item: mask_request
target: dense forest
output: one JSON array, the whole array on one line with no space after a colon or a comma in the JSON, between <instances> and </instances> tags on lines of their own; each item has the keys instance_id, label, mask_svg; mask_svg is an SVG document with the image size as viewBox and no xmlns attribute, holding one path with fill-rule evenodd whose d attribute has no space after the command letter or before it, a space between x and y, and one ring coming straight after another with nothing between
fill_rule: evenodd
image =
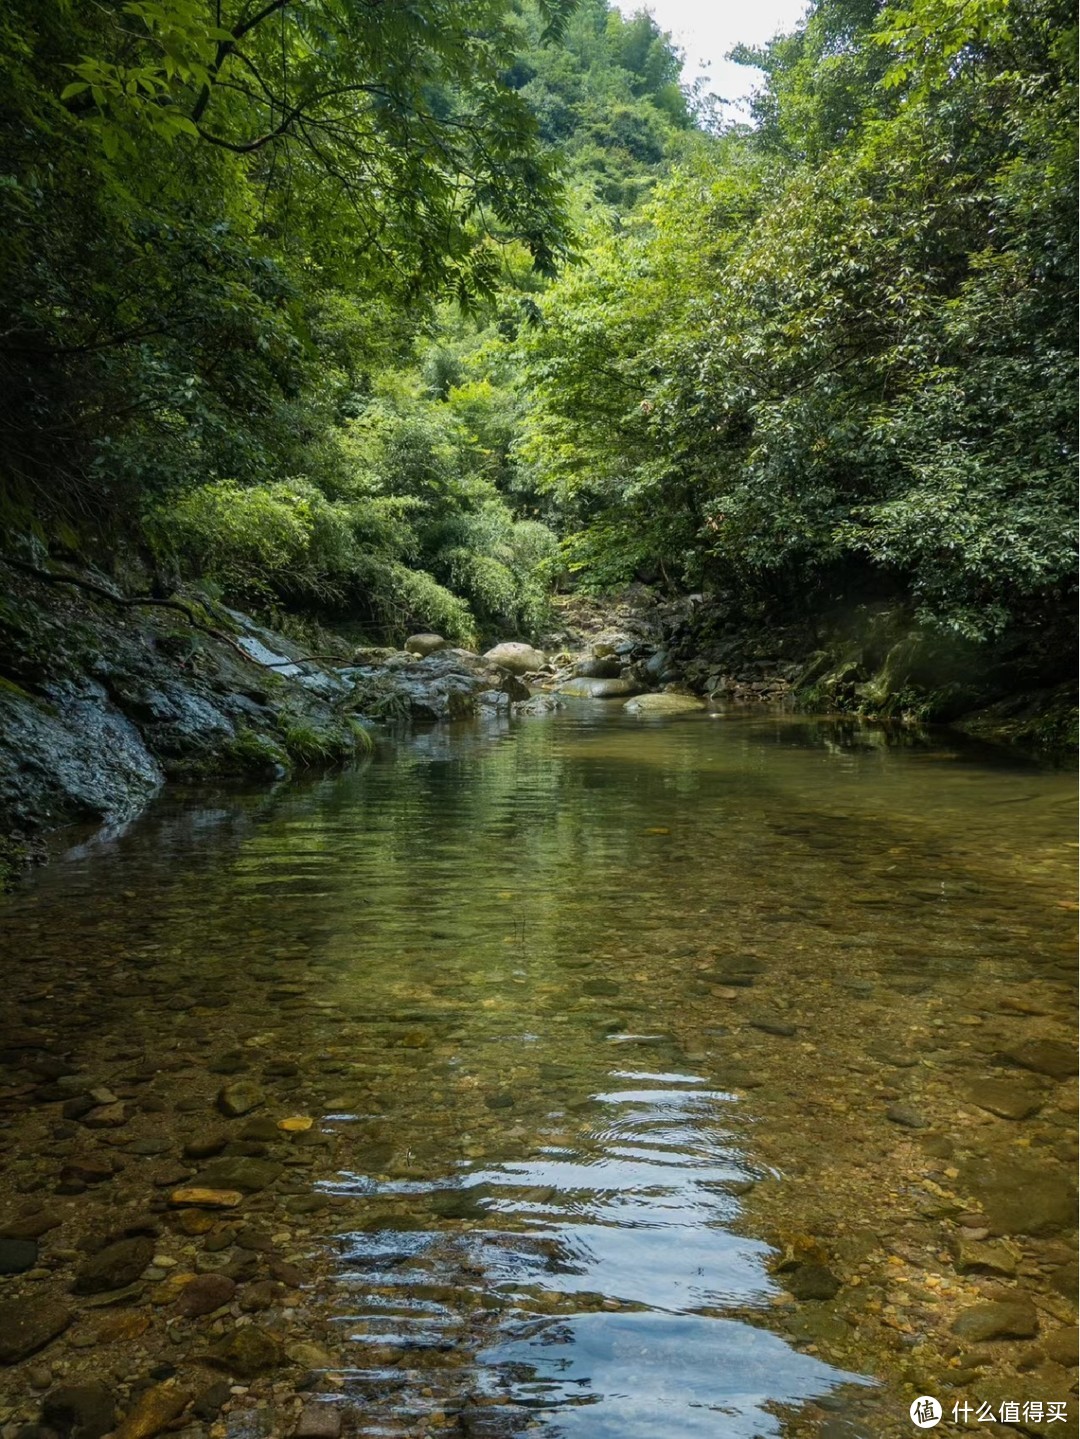
<instances>
[{"instance_id":1,"label":"dense forest","mask_svg":"<svg viewBox=\"0 0 1080 1439\"><path fill-rule=\"evenodd\" d=\"M708 100L680 83L680 55L647 13L627 19L604 0L306 0L12 1L0 21L4 171L0 194L0 378L4 387L2 493L9 553L35 562L52 553L151 577L156 590L227 598L273 618L301 614L382 642L431 628L456 641L536 634L555 585L605 591L639 579L672 593L701 592L731 621L759 625L880 605L943 652L1012 666L1013 683L1053 683L1072 648L1076 347L1076 17L1060 0L818 0L797 32L739 57L764 72L750 123L721 122Z\"/></svg>"}]
</instances>

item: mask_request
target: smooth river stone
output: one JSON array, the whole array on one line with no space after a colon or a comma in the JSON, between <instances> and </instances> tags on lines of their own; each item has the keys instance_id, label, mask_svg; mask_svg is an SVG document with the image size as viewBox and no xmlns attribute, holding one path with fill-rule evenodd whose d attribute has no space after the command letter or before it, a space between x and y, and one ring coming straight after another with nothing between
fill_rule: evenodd
<instances>
[{"instance_id":1,"label":"smooth river stone","mask_svg":"<svg viewBox=\"0 0 1080 1439\"><path fill-rule=\"evenodd\" d=\"M961 1311L952 1325L953 1333L966 1340L977 1343L998 1339L1034 1337L1039 1327L1035 1307L1025 1299L984 1302Z\"/></svg>"},{"instance_id":2,"label":"smooth river stone","mask_svg":"<svg viewBox=\"0 0 1080 1439\"><path fill-rule=\"evenodd\" d=\"M175 1190L170 1196L170 1204L179 1207L190 1206L204 1208L233 1208L242 1203L244 1195L238 1191L214 1190L196 1187L183 1187Z\"/></svg>"},{"instance_id":3,"label":"smooth river stone","mask_svg":"<svg viewBox=\"0 0 1080 1439\"><path fill-rule=\"evenodd\" d=\"M20 1274L34 1267L38 1257L38 1244L30 1239L0 1238L0 1275Z\"/></svg>"},{"instance_id":4,"label":"smooth river stone","mask_svg":"<svg viewBox=\"0 0 1080 1439\"><path fill-rule=\"evenodd\" d=\"M645 694L630 700L623 707L628 714L663 715L685 713L703 710L707 707L705 701L693 695L662 692L663 693Z\"/></svg>"},{"instance_id":5,"label":"smooth river stone","mask_svg":"<svg viewBox=\"0 0 1080 1439\"><path fill-rule=\"evenodd\" d=\"M281 1175L283 1166L273 1161L245 1156L231 1156L215 1160L196 1176L194 1187L210 1191L239 1191L243 1193L256 1193L268 1187Z\"/></svg>"},{"instance_id":6,"label":"smooth river stone","mask_svg":"<svg viewBox=\"0 0 1080 1439\"><path fill-rule=\"evenodd\" d=\"M1060 1041L1049 1039L1031 1039L1002 1051L1002 1059L1026 1069L1058 1079L1075 1077L1078 1069L1078 1055L1075 1047Z\"/></svg>"},{"instance_id":7,"label":"smooth river stone","mask_svg":"<svg viewBox=\"0 0 1080 1439\"><path fill-rule=\"evenodd\" d=\"M99 1380L90 1382L62 1385L51 1391L44 1400L41 1417L44 1425L59 1434L75 1439L100 1439L114 1428L115 1406L112 1394L107 1385Z\"/></svg>"},{"instance_id":8,"label":"smooth river stone","mask_svg":"<svg viewBox=\"0 0 1080 1439\"><path fill-rule=\"evenodd\" d=\"M644 686L630 679L616 678L609 679L581 677L569 680L558 686L556 692L570 697L600 699L630 697L640 692Z\"/></svg>"},{"instance_id":9,"label":"smooth river stone","mask_svg":"<svg viewBox=\"0 0 1080 1439\"><path fill-rule=\"evenodd\" d=\"M29 1297L0 1303L0 1364L7 1365L15 1364L36 1352L65 1330L71 1322L72 1312L61 1302L47 1298Z\"/></svg>"},{"instance_id":10,"label":"smooth river stone","mask_svg":"<svg viewBox=\"0 0 1080 1439\"><path fill-rule=\"evenodd\" d=\"M72 1287L74 1294L92 1295L125 1288L135 1282L151 1262L154 1252L153 1240L142 1236L114 1242L89 1258L78 1271Z\"/></svg>"},{"instance_id":11,"label":"smooth river stone","mask_svg":"<svg viewBox=\"0 0 1080 1439\"><path fill-rule=\"evenodd\" d=\"M497 665L516 675L522 675L540 670L546 662L544 654L527 644L516 642L503 642L484 652L483 658L490 663Z\"/></svg>"},{"instance_id":12,"label":"smooth river stone","mask_svg":"<svg viewBox=\"0 0 1080 1439\"><path fill-rule=\"evenodd\" d=\"M994 1235L1024 1234L1041 1235L1074 1226L1076 1213L1076 1192L1066 1170L1026 1158L1016 1158L1009 1154L997 1159L974 1159L961 1167L958 1188L979 1203L987 1220L987 1226Z\"/></svg>"},{"instance_id":13,"label":"smooth river stone","mask_svg":"<svg viewBox=\"0 0 1080 1439\"><path fill-rule=\"evenodd\" d=\"M278 1367L286 1361L284 1351L278 1340L272 1335L254 1325L235 1328L205 1355L208 1361L241 1379L251 1379L264 1372Z\"/></svg>"},{"instance_id":14,"label":"smooth river stone","mask_svg":"<svg viewBox=\"0 0 1080 1439\"><path fill-rule=\"evenodd\" d=\"M413 634L406 639L404 649L409 653L424 658L431 654L447 648L448 642L444 637L435 633L425 633Z\"/></svg>"},{"instance_id":15,"label":"smooth river stone","mask_svg":"<svg viewBox=\"0 0 1080 1439\"><path fill-rule=\"evenodd\" d=\"M222 1088L217 1097L216 1103L219 1110L229 1118L238 1118L256 1108L264 1102L265 1097L262 1091L254 1082L247 1080L240 1080Z\"/></svg>"},{"instance_id":16,"label":"smooth river stone","mask_svg":"<svg viewBox=\"0 0 1080 1439\"><path fill-rule=\"evenodd\" d=\"M979 1079L966 1086L964 1092L967 1099L978 1107L1003 1118L1020 1121L1037 1112L1041 1107L1041 1095L1024 1085L996 1079Z\"/></svg>"},{"instance_id":17,"label":"smooth river stone","mask_svg":"<svg viewBox=\"0 0 1080 1439\"><path fill-rule=\"evenodd\" d=\"M151 1439L181 1414L190 1401L190 1395L168 1380L144 1392L138 1399L115 1433L117 1439Z\"/></svg>"}]
</instances>

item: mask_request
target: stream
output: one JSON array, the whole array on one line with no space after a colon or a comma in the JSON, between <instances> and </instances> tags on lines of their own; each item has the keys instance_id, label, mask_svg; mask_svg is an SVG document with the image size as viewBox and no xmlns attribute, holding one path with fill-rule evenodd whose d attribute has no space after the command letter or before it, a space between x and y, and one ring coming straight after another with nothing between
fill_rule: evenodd
<instances>
[{"instance_id":1,"label":"stream","mask_svg":"<svg viewBox=\"0 0 1080 1439\"><path fill-rule=\"evenodd\" d=\"M0 1050L0 1434L32 1438L55 1387L93 1381L113 1403L123 1439L174 1429L189 1439L447 1435L589 1439L885 1439L915 1433L907 1408L918 1394L938 1396L951 1434L953 1404L1018 1405L1016 1425L970 1421L976 1433L1076 1435L1075 778L957 739L753 710L650 721L584 702L550 715L440 727L391 742L360 769L259 791L171 791L128 827L87 837L0 902L6 995Z\"/></svg>"}]
</instances>

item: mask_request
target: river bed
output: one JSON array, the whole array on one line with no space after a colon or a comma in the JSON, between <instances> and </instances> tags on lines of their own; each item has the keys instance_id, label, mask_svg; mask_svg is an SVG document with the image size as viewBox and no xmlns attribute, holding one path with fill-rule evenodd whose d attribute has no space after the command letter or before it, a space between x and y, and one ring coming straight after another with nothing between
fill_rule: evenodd
<instances>
[{"instance_id":1,"label":"river bed","mask_svg":"<svg viewBox=\"0 0 1080 1439\"><path fill-rule=\"evenodd\" d=\"M255 793L170 793L128 828L88 838L1 903L6 985L0 1207L0 1319L42 1341L0 1366L0 1424L14 1437L60 1386L92 1379L139 1438L169 1425L191 1439L287 1434L536 1436L540 1439L881 1439L914 1433L907 1407L918 1394L936 1395L947 1412L968 1404L976 1433L1076 1434L1075 779L943 737L756 711L649 721L584 703L547 716L439 728L394 742L356 771ZM1013 1403L1027 1408L1010 1428L972 1415ZM130 1418L158 1404L159 1429Z\"/></svg>"}]
</instances>

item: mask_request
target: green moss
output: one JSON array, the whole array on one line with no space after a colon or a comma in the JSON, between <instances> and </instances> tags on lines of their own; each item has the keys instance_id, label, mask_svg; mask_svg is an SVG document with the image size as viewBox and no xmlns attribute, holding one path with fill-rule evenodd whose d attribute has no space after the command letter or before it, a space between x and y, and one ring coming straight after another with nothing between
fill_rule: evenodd
<instances>
[{"instance_id":1,"label":"green moss","mask_svg":"<svg viewBox=\"0 0 1080 1439\"><path fill-rule=\"evenodd\" d=\"M239 731L223 752L222 759L224 763L220 768L228 769L234 767L241 772L264 773L278 769L287 770L291 768L289 756L285 749L265 735L252 730L244 729Z\"/></svg>"},{"instance_id":2,"label":"green moss","mask_svg":"<svg viewBox=\"0 0 1080 1439\"><path fill-rule=\"evenodd\" d=\"M30 847L26 842L14 836L0 834L0 893L6 892L12 888L32 859Z\"/></svg>"},{"instance_id":3,"label":"green moss","mask_svg":"<svg viewBox=\"0 0 1080 1439\"><path fill-rule=\"evenodd\" d=\"M358 721L345 716L337 723L320 727L298 720L283 720L282 731L284 748L292 762L304 767L345 762L353 758L358 752L365 753L371 750L373 742L369 732Z\"/></svg>"}]
</instances>

